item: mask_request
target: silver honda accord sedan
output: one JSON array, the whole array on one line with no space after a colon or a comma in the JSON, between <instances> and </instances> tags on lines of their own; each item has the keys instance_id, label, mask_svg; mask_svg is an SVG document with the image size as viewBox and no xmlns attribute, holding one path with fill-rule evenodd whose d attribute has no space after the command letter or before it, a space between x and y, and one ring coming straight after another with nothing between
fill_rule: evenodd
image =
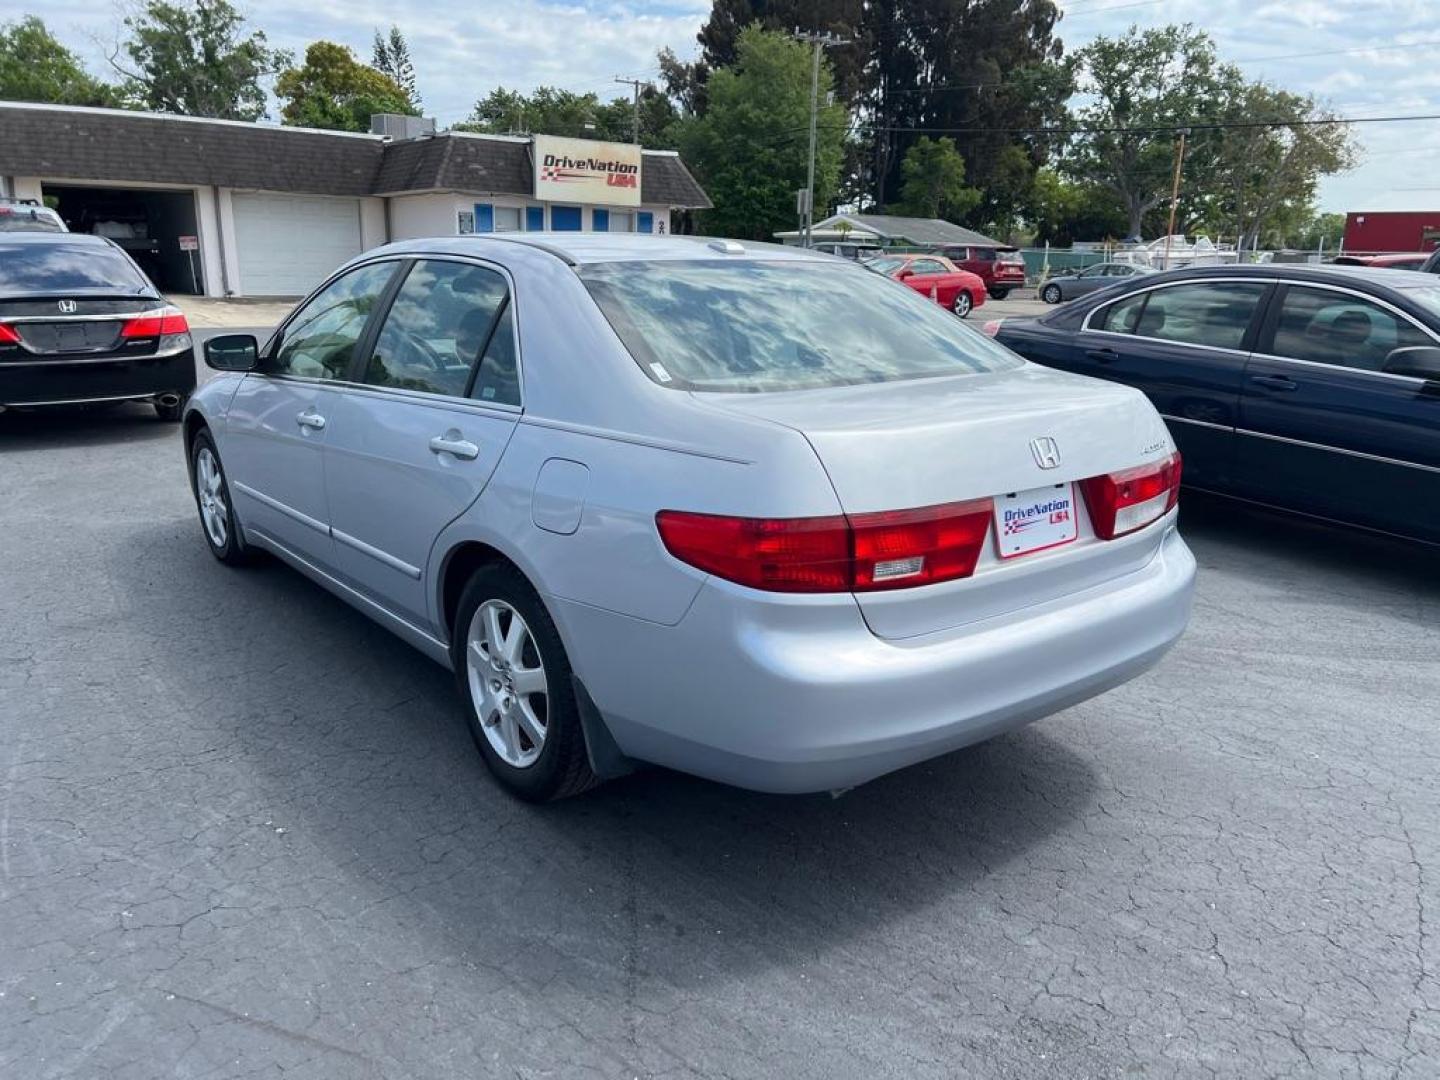
<instances>
[{"instance_id":1,"label":"silver honda accord sedan","mask_svg":"<svg viewBox=\"0 0 1440 1080\"><path fill-rule=\"evenodd\" d=\"M205 359L220 372L189 399L183 429L204 538L222 563L240 563L265 549L453 670L474 740L496 779L533 801L570 795L646 761L761 791L839 790L1014 728L1114 687L1154 664L1185 629L1196 563L1176 530L1180 461L1162 420L1139 391L1031 365L916 294L844 260L800 250L693 238L570 233L433 239L390 244L351 261L295 309L264 346L244 334L210 339Z\"/></svg>"}]
</instances>

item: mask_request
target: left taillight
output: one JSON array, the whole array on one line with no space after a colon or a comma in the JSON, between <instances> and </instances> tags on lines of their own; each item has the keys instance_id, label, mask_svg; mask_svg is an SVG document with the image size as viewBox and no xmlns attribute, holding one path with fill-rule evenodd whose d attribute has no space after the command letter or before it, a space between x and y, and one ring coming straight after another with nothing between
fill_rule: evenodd
<instances>
[{"instance_id":1,"label":"left taillight","mask_svg":"<svg viewBox=\"0 0 1440 1080\"><path fill-rule=\"evenodd\" d=\"M886 590L924 585L969 576L974 570L988 533L993 503L986 499L907 510L810 518L758 519L665 510L656 515L657 528L667 551L682 561L732 582L767 591L815 593Z\"/></svg>"},{"instance_id":2,"label":"left taillight","mask_svg":"<svg viewBox=\"0 0 1440 1080\"><path fill-rule=\"evenodd\" d=\"M149 338L189 333L187 318L179 308L168 305L163 308L145 312L126 320L122 326L121 337L127 339Z\"/></svg>"},{"instance_id":3,"label":"left taillight","mask_svg":"<svg viewBox=\"0 0 1440 1080\"><path fill-rule=\"evenodd\" d=\"M1113 473L1103 474L1080 481L1095 533L1102 539L1110 540L1137 531L1164 516L1178 501L1182 467L1181 456L1178 451L1163 461Z\"/></svg>"}]
</instances>

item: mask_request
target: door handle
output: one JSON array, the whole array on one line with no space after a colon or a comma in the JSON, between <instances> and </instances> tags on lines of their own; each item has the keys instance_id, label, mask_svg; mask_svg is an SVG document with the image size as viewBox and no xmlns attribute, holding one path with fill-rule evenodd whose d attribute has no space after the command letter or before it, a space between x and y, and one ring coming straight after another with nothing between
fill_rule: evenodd
<instances>
[{"instance_id":1,"label":"door handle","mask_svg":"<svg viewBox=\"0 0 1440 1080\"><path fill-rule=\"evenodd\" d=\"M326 425L326 420L311 407L295 416L298 425L316 430L322 430Z\"/></svg>"},{"instance_id":2,"label":"door handle","mask_svg":"<svg viewBox=\"0 0 1440 1080\"><path fill-rule=\"evenodd\" d=\"M478 457L480 450L478 445L463 438L458 431L447 431L444 435L434 437L429 440L429 449L436 454L447 453L458 459L465 460L472 460Z\"/></svg>"},{"instance_id":3,"label":"door handle","mask_svg":"<svg viewBox=\"0 0 1440 1080\"><path fill-rule=\"evenodd\" d=\"M1255 375L1249 380L1255 384L1274 391L1295 391L1298 387L1298 383L1284 375Z\"/></svg>"},{"instance_id":4,"label":"door handle","mask_svg":"<svg viewBox=\"0 0 1440 1080\"><path fill-rule=\"evenodd\" d=\"M1112 363L1119 359L1119 353L1112 349L1108 348L1086 350L1086 356L1101 363Z\"/></svg>"}]
</instances>

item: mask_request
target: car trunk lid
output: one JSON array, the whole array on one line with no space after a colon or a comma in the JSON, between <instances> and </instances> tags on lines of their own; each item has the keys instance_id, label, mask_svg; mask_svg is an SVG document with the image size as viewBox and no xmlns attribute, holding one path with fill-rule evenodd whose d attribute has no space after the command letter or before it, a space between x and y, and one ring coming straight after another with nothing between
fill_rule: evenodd
<instances>
[{"instance_id":1,"label":"car trunk lid","mask_svg":"<svg viewBox=\"0 0 1440 1080\"><path fill-rule=\"evenodd\" d=\"M121 297L83 296L29 297L22 299L0 299L0 327L7 327L17 340L11 344L27 353L43 357L114 351L122 345L122 330L126 319L164 307L164 301L157 298L130 295Z\"/></svg>"},{"instance_id":2,"label":"car trunk lid","mask_svg":"<svg viewBox=\"0 0 1440 1080\"><path fill-rule=\"evenodd\" d=\"M1076 519L1075 540L1050 550L1004 557L993 521L981 559L972 576L932 585L854 594L872 630L884 638L904 638L937 632L1046 601L1139 568L1152 556L1160 541L1152 529L1115 541L1097 540L1077 482L1165 458L1173 448L1162 421L1141 393L1118 385L1029 365L993 373L781 393L697 396L716 408L772 421L798 431L810 442L830 478L842 509L850 516L985 499L1011 503L1007 494L1046 490L1071 499Z\"/></svg>"}]
</instances>

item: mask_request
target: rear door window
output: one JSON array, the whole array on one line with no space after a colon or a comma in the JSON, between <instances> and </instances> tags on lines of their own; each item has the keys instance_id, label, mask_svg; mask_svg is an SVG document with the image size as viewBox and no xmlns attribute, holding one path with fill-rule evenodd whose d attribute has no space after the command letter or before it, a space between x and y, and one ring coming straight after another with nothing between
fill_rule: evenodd
<instances>
[{"instance_id":1,"label":"rear door window","mask_svg":"<svg viewBox=\"0 0 1440 1080\"><path fill-rule=\"evenodd\" d=\"M1107 313L1104 328L1152 339L1236 350L1241 348L1250 324L1269 285L1265 282L1195 282L1151 290L1113 305ZM1139 300L1138 308L1129 305Z\"/></svg>"},{"instance_id":2,"label":"rear door window","mask_svg":"<svg viewBox=\"0 0 1440 1080\"><path fill-rule=\"evenodd\" d=\"M1398 348L1436 346L1435 340L1402 317L1366 299L1321 288L1289 286L1282 299L1271 347L1265 351L1280 357L1376 372L1381 370L1390 352Z\"/></svg>"},{"instance_id":3,"label":"rear door window","mask_svg":"<svg viewBox=\"0 0 1440 1080\"><path fill-rule=\"evenodd\" d=\"M101 291L141 294L153 293L153 286L125 255L105 243L13 242L0 244L0 294L13 295L38 294L62 294Z\"/></svg>"},{"instance_id":4,"label":"rear door window","mask_svg":"<svg viewBox=\"0 0 1440 1080\"><path fill-rule=\"evenodd\" d=\"M366 365L363 381L367 384L464 398L475 367L489 345L508 300L508 282L499 272L469 263L422 258L412 266L387 315ZM499 400L495 393L485 400Z\"/></svg>"}]
</instances>

